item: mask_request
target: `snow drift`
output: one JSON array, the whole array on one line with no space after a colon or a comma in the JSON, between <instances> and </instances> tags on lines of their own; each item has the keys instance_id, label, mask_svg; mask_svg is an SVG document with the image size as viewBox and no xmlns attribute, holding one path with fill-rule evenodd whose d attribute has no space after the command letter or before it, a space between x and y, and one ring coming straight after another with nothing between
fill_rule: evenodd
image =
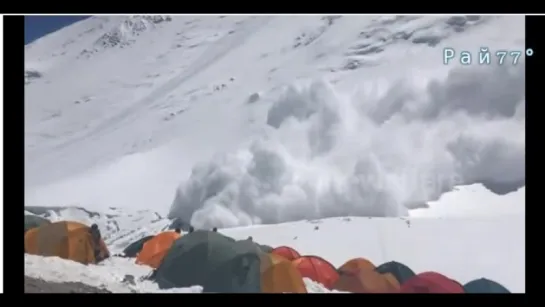
<instances>
[{"instance_id":1,"label":"snow drift","mask_svg":"<svg viewBox=\"0 0 545 307\"><path fill-rule=\"evenodd\" d=\"M221 155L194 168L189 179L178 189L169 217L187 219L197 227L228 227L350 215L363 216L398 216L407 214L407 209L422 206L456 185L481 182L500 193L511 192L525 184L525 123L524 62L516 66L465 67L452 70L444 80L428 80L423 87L410 80L401 80L382 90L372 82L362 84L364 89L350 95L337 92L334 86L324 80L288 87L268 110L266 132L238 152Z\"/></svg>"}]
</instances>

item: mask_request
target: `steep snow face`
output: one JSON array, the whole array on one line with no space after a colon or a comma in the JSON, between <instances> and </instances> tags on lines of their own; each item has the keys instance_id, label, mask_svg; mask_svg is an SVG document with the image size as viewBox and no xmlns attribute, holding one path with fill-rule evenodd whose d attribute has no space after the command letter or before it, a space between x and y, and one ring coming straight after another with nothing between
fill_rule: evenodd
<instances>
[{"instance_id":1,"label":"steep snow face","mask_svg":"<svg viewBox=\"0 0 545 307\"><path fill-rule=\"evenodd\" d=\"M191 218L191 223L202 227L246 225L335 216L357 215L364 216L404 216L409 209L423 206L454 186L482 182L498 193L504 194L515 190L524 184L525 173L524 64L459 67L446 67L439 64L414 67L421 57L440 57L437 49L421 48L419 55L411 56L412 48L408 46L402 60L393 48L397 44L393 42L384 47L395 64L384 63L372 68L364 68L353 74L361 77L354 93L349 94L342 89L353 88L353 76L343 76L333 85L334 81L302 82L288 87L272 99L261 119L267 126L264 135L258 137L235 153L220 156L194 168L190 177L179 189L170 212L171 217ZM439 46L452 46L460 50L468 49L468 40L494 43L495 31L505 26L506 20L497 19L457 41L455 37ZM504 43L515 47L522 32L511 32L513 41ZM511 207L512 211L523 211L524 201ZM393 77L391 65L399 69ZM477 199L469 206L479 206Z\"/></svg>"},{"instance_id":2,"label":"steep snow face","mask_svg":"<svg viewBox=\"0 0 545 307\"><path fill-rule=\"evenodd\" d=\"M184 219L199 227L227 227L346 215L391 216L407 215L409 209L423 206L454 186L481 182L498 193L508 193L524 185L524 137L524 58L517 65L477 65L479 48L518 50L524 49L524 17L434 16L177 16L157 22L117 16L92 18L35 42L26 56L27 66L43 73L26 86L26 205L80 204L84 206L152 208L160 212ZM459 62L443 65L443 47L472 51L475 64L463 67ZM81 51L92 47L106 33L123 33L121 43L82 58ZM46 46L59 51L62 38L86 32L85 28L95 29L74 40L61 60L44 56ZM128 24L132 30L118 32Z\"/></svg>"},{"instance_id":3,"label":"steep snow face","mask_svg":"<svg viewBox=\"0 0 545 307\"><path fill-rule=\"evenodd\" d=\"M168 22L172 20L170 16L165 16L155 15L153 16L133 16L126 19L119 25L101 36L94 44L95 48L91 50L85 49L79 54L89 57L90 55L103 49L112 48L124 48L137 41L136 38L142 34L155 28L155 26L164 22Z\"/></svg>"}]
</instances>

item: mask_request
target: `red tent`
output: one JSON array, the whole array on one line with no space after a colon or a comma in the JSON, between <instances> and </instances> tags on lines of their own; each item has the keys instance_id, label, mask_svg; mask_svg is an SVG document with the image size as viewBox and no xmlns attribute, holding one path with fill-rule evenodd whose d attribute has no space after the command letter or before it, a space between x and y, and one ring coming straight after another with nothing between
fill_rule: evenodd
<instances>
[{"instance_id":1,"label":"red tent","mask_svg":"<svg viewBox=\"0 0 545 307\"><path fill-rule=\"evenodd\" d=\"M300 254L294 249L290 247L286 246L281 246L272 250L271 253L277 255L281 256L287 259L288 260L292 261L300 257Z\"/></svg>"},{"instance_id":2,"label":"red tent","mask_svg":"<svg viewBox=\"0 0 545 307\"><path fill-rule=\"evenodd\" d=\"M417 275L409 279L401 285L400 293L465 293L463 286L456 281L449 278L439 273L433 272L424 272Z\"/></svg>"},{"instance_id":3,"label":"red tent","mask_svg":"<svg viewBox=\"0 0 545 307\"><path fill-rule=\"evenodd\" d=\"M303 277L309 278L316 282L323 284L327 289L332 289L334 284L339 279L339 275L336 270L334 266L326 260L317 256L303 256L293 261L293 263L299 271Z\"/></svg>"}]
</instances>

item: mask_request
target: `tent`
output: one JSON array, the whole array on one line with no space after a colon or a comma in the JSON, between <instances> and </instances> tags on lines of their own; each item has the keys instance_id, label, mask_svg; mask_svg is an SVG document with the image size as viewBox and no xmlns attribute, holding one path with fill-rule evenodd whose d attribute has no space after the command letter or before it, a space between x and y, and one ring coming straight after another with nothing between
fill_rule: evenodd
<instances>
[{"instance_id":1,"label":"tent","mask_svg":"<svg viewBox=\"0 0 545 307\"><path fill-rule=\"evenodd\" d=\"M95 243L91 236L89 227L81 223L65 221L62 221L43 225L29 230L25 235L25 251L30 254L44 256L56 256L61 258L75 261L83 264L96 263L100 260L109 256L109 252L103 240L99 242ZM96 260L94 252L96 246L100 252L99 259Z\"/></svg>"},{"instance_id":2,"label":"tent","mask_svg":"<svg viewBox=\"0 0 545 307\"><path fill-rule=\"evenodd\" d=\"M374 270L375 268L374 264L368 260L364 258L354 258L344 263L338 270L340 272L358 272L362 270Z\"/></svg>"},{"instance_id":3,"label":"tent","mask_svg":"<svg viewBox=\"0 0 545 307\"><path fill-rule=\"evenodd\" d=\"M234 293L257 293L261 292L260 278L261 260L262 251L252 242L248 240L236 241L217 232L201 230L197 230L176 240L151 278L156 280L161 289L198 285L202 286L204 292Z\"/></svg>"},{"instance_id":4,"label":"tent","mask_svg":"<svg viewBox=\"0 0 545 307\"><path fill-rule=\"evenodd\" d=\"M273 249L271 246L267 245L259 244L261 250L265 253L270 253L274 250Z\"/></svg>"},{"instance_id":5,"label":"tent","mask_svg":"<svg viewBox=\"0 0 545 307\"><path fill-rule=\"evenodd\" d=\"M247 239L243 239L246 241L253 242L257 248L258 248L264 253L270 253L273 249L273 248L267 245L263 245L256 242L250 237Z\"/></svg>"},{"instance_id":6,"label":"tent","mask_svg":"<svg viewBox=\"0 0 545 307\"><path fill-rule=\"evenodd\" d=\"M25 225L25 233L29 230L33 228L40 227L41 225L48 224L52 223L48 220L39 216L33 215L25 215L25 221L24 219Z\"/></svg>"},{"instance_id":7,"label":"tent","mask_svg":"<svg viewBox=\"0 0 545 307\"><path fill-rule=\"evenodd\" d=\"M325 286L326 288L331 289L340 276L334 266L326 260L317 256L303 256L293 260L293 263L299 271L303 277L309 278L316 282L318 282Z\"/></svg>"},{"instance_id":8,"label":"tent","mask_svg":"<svg viewBox=\"0 0 545 307\"><path fill-rule=\"evenodd\" d=\"M416 275L405 282L401 285L400 292L403 293L465 293L463 286L456 281L449 278L439 273L433 272L425 272Z\"/></svg>"},{"instance_id":9,"label":"tent","mask_svg":"<svg viewBox=\"0 0 545 307\"><path fill-rule=\"evenodd\" d=\"M143 246L146 242L154 237L155 236L151 235L142 238L132 243L123 250L123 256L126 257L136 257L141 250L142 250Z\"/></svg>"},{"instance_id":10,"label":"tent","mask_svg":"<svg viewBox=\"0 0 545 307\"><path fill-rule=\"evenodd\" d=\"M502 285L494 281L485 278L482 278L471 281L464 285L464 289L466 293L512 293Z\"/></svg>"},{"instance_id":11,"label":"tent","mask_svg":"<svg viewBox=\"0 0 545 307\"><path fill-rule=\"evenodd\" d=\"M261 257L261 264L260 268L261 274L261 292L266 293L307 293L306 287L304 283L303 278L292 262L280 256L273 254L263 254Z\"/></svg>"},{"instance_id":12,"label":"tent","mask_svg":"<svg viewBox=\"0 0 545 307\"><path fill-rule=\"evenodd\" d=\"M376 269L376 271L382 274L391 273L397 280L400 284L402 284L409 279L416 275L409 267L402 263L394 261L390 261L380 265Z\"/></svg>"},{"instance_id":13,"label":"tent","mask_svg":"<svg viewBox=\"0 0 545 307\"><path fill-rule=\"evenodd\" d=\"M269 253L272 253L283 257L291 261L296 259L300 257L300 254L294 249L290 247L286 246L282 246L275 248Z\"/></svg>"},{"instance_id":14,"label":"tent","mask_svg":"<svg viewBox=\"0 0 545 307\"><path fill-rule=\"evenodd\" d=\"M157 268L168 251L174 242L179 238L180 238L180 234L174 231L167 231L158 234L143 244L142 250L138 253L135 263L140 264L147 265L153 268Z\"/></svg>"},{"instance_id":15,"label":"tent","mask_svg":"<svg viewBox=\"0 0 545 307\"><path fill-rule=\"evenodd\" d=\"M375 264L364 258L355 258L346 262L337 270L339 274L339 278L333 287L338 290L342 291L346 291L354 293L393 293L398 292L400 287L399 283L392 274L381 274L375 271Z\"/></svg>"},{"instance_id":16,"label":"tent","mask_svg":"<svg viewBox=\"0 0 545 307\"><path fill-rule=\"evenodd\" d=\"M364 269L357 271L343 271L339 272L339 278L334 284L333 288L340 291L345 291L355 293L399 293L400 286L396 278L391 273L381 274L373 270Z\"/></svg>"}]
</instances>

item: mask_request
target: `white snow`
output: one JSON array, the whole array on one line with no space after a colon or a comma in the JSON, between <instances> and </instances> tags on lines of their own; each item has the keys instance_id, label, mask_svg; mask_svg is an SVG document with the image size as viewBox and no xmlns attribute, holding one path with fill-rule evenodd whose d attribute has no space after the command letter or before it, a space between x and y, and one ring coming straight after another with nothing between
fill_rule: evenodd
<instances>
[{"instance_id":1,"label":"white snow","mask_svg":"<svg viewBox=\"0 0 545 307\"><path fill-rule=\"evenodd\" d=\"M443 194L438 201L428 202L429 208L423 208L415 209L410 211L410 216L415 217L465 217L469 218L474 217L483 217L500 216L507 217L516 215L521 216L525 216L525 186L513 192L503 195L498 195L488 190L480 184L472 184L474 185L456 187L454 191Z\"/></svg>"},{"instance_id":2,"label":"white snow","mask_svg":"<svg viewBox=\"0 0 545 307\"><path fill-rule=\"evenodd\" d=\"M83 265L79 263L62 259L57 257L43 257L31 255L25 255L25 274L31 277L38 278L48 281L55 282L81 282L96 287L106 289L115 293L152 293L156 292L177 293L200 293L203 287L197 286L186 288L178 288L160 291L156 283L143 279L152 272L151 268L134 264L134 259L113 257L97 265ZM134 284L123 282L126 275L130 275L134 277Z\"/></svg>"},{"instance_id":3,"label":"white snow","mask_svg":"<svg viewBox=\"0 0 545 307\"><path fill-rule=\"evenodd\" d=\"M199 228L235 227L224 232L264 239L263 243L292 244L308 253L321 252L336 265L352 256L370 257L375 263L395 259L406 262L416 270L439 270L463 281L483 276L502 282L513 291L524 291L525 122L524 59L517 65L442 64L443 47L472 51L476 63L480 48L524 50L524 16L327 16L96 16L67 27L25 46L25 67L28 77L25 87L25 206L78 207L49 212L50 219L75 219L105 227L107 242L116 252L137 238L165 229L171 222L158 216L180 217ZM348 243L337 238L326 240L298 233L301 222L240 228L244 226L338 217L349 216L358 223L342 223L335 219L324 220L317 232L326 237L321 227L359 234ZM387 219L358 219L353 216L391 217ZM399 217L411 217L410 229ZM92 218L84 211L101 213Z\"/></svg>"}]
</instances>

